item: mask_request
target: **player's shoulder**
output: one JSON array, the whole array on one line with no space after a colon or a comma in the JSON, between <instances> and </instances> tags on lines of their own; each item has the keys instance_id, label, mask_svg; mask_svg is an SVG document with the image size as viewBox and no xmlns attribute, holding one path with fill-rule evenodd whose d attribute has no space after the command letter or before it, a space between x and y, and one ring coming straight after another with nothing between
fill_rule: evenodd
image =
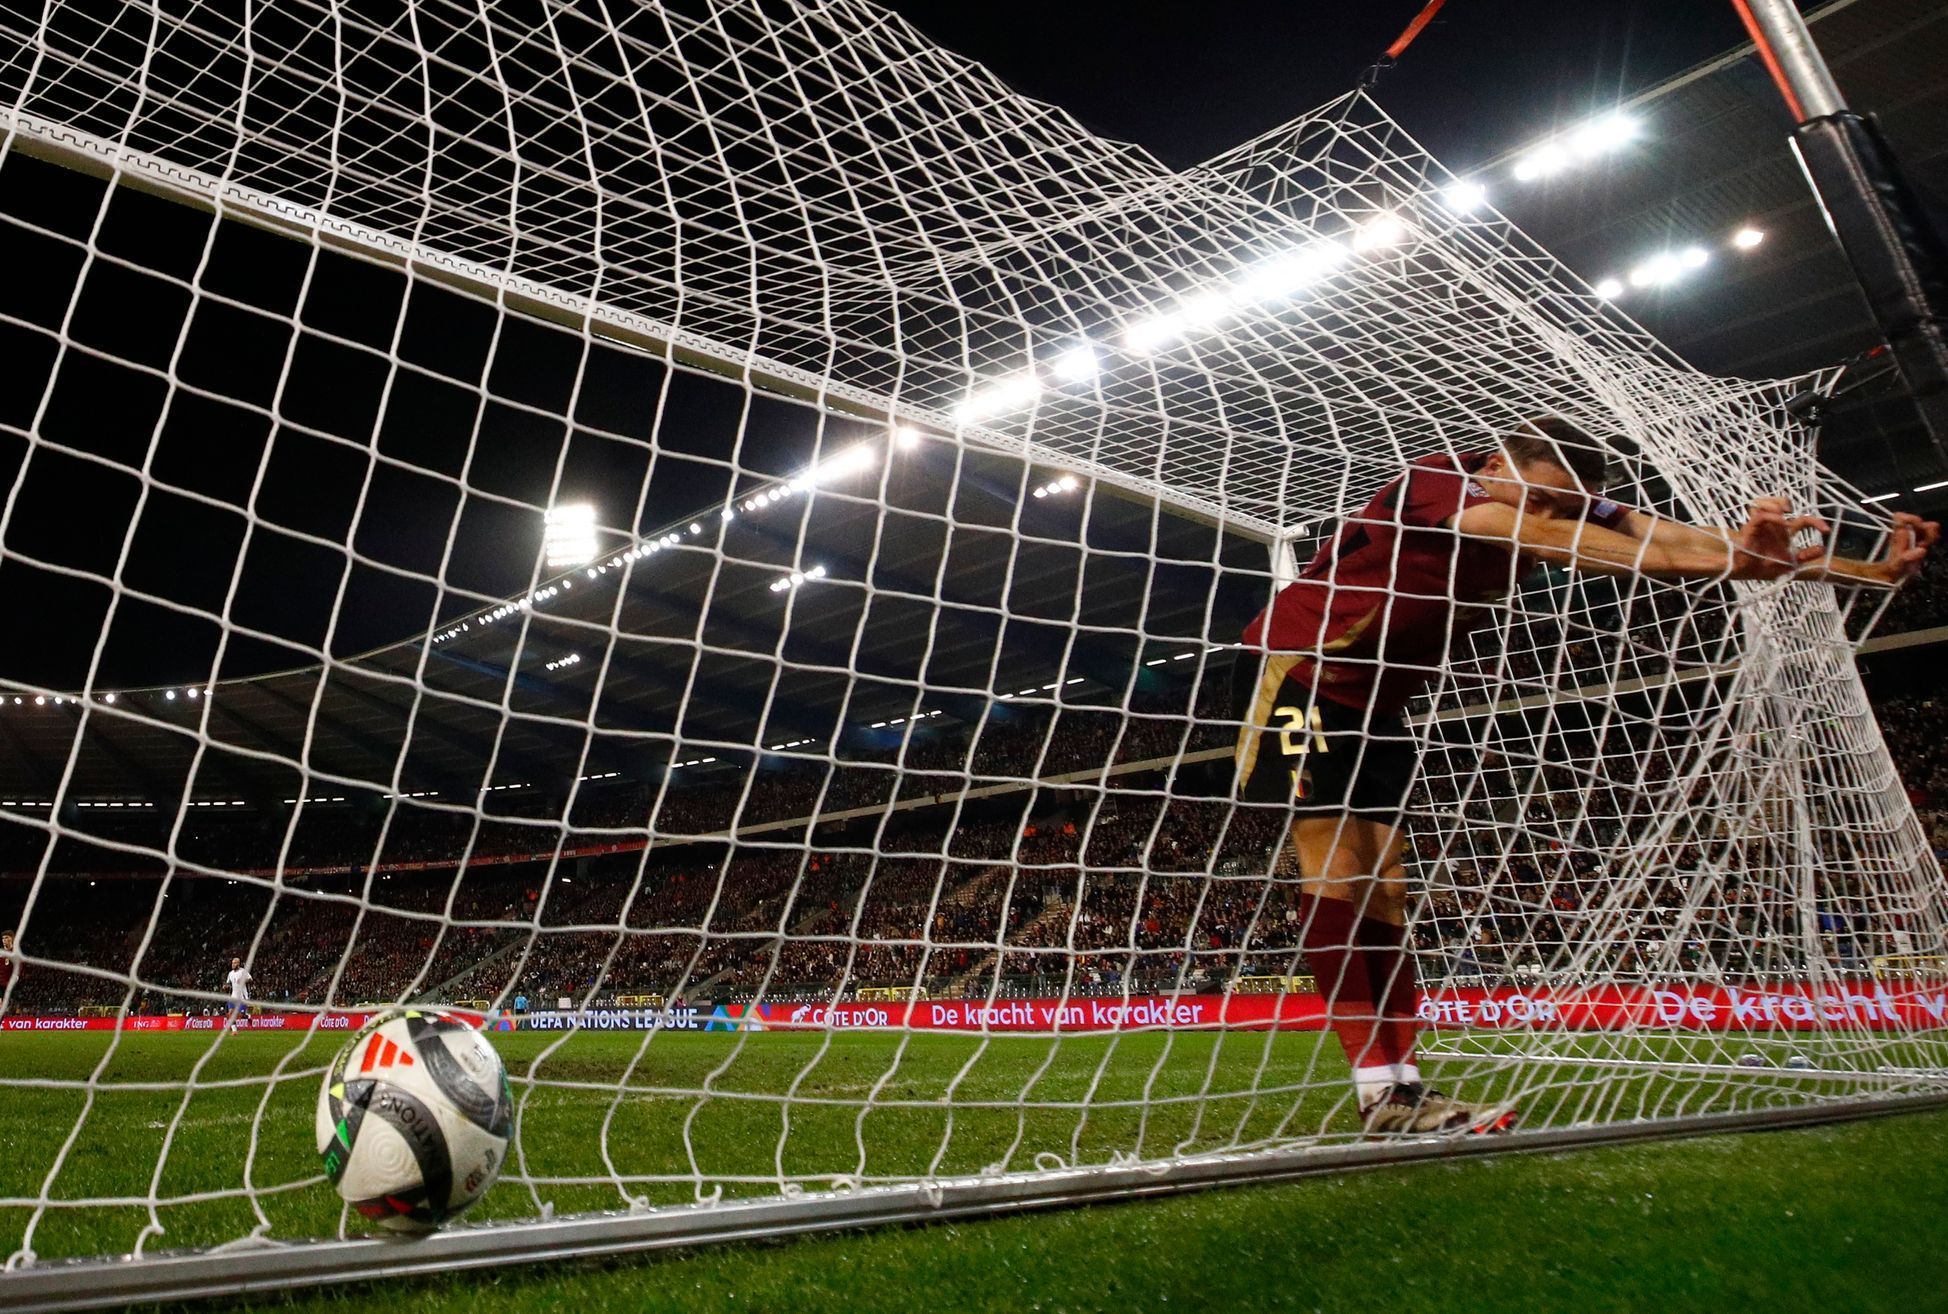
<instances>
[{"instance_id":1,"label":"player's shoulder","mask_svg":"<svg viewBox=\"0 0 1948 1314\"><path fill-rule=\"evenodd\" d=\"M1445 451L1427 454L1408 461L1404 478L1418 484L1441 484L1472 482L1473 476L1485 458L1481 453Z\"/></svg>"},{"instance_id":2,"label":"player's shoulder","mask_svg":"<svg viewBox=\"0 0 1948 1314\"><path fill-rule=\"evenodd\" d=\"M1418 457L1408 462L1403 478L1405 507L1425 511L1439 520L1478 502L1488 500L1488 492L1472 477L1482 462L1479 454L1466 452L1439 452Z\"/></svg>"}]
</instances>

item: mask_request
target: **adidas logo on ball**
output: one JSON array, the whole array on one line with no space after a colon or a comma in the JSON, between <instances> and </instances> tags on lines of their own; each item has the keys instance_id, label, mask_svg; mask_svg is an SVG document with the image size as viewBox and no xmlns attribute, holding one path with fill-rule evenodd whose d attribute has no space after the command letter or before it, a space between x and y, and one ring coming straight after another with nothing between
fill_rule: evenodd
<instances>
[{"instance_id":1,"label":"adidas logo on ball","mask_svg":"<svg viewBox=\"0 0 1948 1314\"><path fill-rule=\"evenodd\" d=\"M405 1066L412 1066L415 1061L411 1054L383 1035L375 1035L366 1047L364 1057L359 1070L361 1075L375 1069L386 1070L392 1068L396 1063Z\"/></svg>"}]
</instances>

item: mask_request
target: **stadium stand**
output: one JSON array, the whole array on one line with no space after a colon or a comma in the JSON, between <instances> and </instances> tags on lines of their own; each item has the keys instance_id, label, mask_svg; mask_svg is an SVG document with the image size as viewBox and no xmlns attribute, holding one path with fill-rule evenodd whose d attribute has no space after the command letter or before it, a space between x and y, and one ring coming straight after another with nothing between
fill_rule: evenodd
<instances>
[{"instance_id":1,"label":"stadium stand","mask_svg":"<svg viewBox=\"0 0 1948 1314\"><path fill-rule=\"evenodd\" d=\"M283 871L290 882L274 909L258 884L133 861L126 850L64 842L49 856L14 832L0 863L0 925L15 921L32 872L48 861L32 953L71 967L26 966L12 1001L16 1013L216 1011L217 964L249 956L262 1004L316 1006L397 1000L591 1002L648 994L694 1001L813 998L916 985L936 997L1115 993L1126 989L1221 988L1237 978L1305 973L1288 885L1262 883L1278 819L1242 814L1224 831L1224 807L1113 787L1119 778L1156 784L1153 767L1118 777L1105 769L1223 748L1222 726L1184 727L1185 692L1150 696L1119 738L1113 721L1087 709L1062 709L1056 735L1041 716L983 729L973 743L973 775L1042 780L1091 771L1112 790L1096 807L1085 790L1050 788L955 804L970 771L967 741L918 735L879 762L773 763L749 783L734 770L661 795L621 782L577 802L578 832L519 823L522 807L545 814L547 801L511 799L509 819L487 822L429 807L314 806L290 831L245 813L199 816L176 837L185 860L239 873ZM1614 891L1587 847L1564 869L1551 836L1574 824L1620 835L1633 824L1628 790L1603 817L1564 767L1539 767L1553 791L1531 792L1504 857L1517 880L1490 880L1471 856L1441 852L1433 834L1418 836L1410 867L1429 895L1414 942L1451 980L1530 981L1544 975L1565 934L1558 918ZM1651 978L1654 962L1713 963L1735 980L1776 971L1757 911L1766 894L1731 875L1712 891L1703 934L1671 946L1666 928L1696 884L1697 848L1681 845L1662 855L1659 875L1615 912L1616 934L1606 953L1582 965L1610 979ZM1941 853L1948 850L1948 700L1905 691L1878 698L1878 716L1911 798ZM1822 931L1837 959L1861 963L1905 951L1896 926L1871 936L1838 911L1824 915ZM842 821L817 827L804 848L804 820L863 808L888 825L875 853ZM1421 804L1497 814L1430 768ZM132 811L106 828L134 846L164 843L158 819ZM790 822L776 847L680 837ZM1637 730L1629 754L1652 777L1670 768ZM587 837L618 851L563 858ZM886 814L896 782L900 799L944 801ZM654 802L658 843L649 847L644 824ZM1504 809L1514 786L1481 791ZM160 898L164 910L145 944L148 916ZM126 1001L125 972L142 984Z\"/></svg>"}]
</instances>

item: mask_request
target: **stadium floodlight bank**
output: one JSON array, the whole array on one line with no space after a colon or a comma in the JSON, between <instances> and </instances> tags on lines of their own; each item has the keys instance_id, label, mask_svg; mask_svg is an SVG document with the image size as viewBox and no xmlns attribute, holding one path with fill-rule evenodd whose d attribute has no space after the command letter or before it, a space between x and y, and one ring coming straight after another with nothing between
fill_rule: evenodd
<instances>
[{"instance_id":1,"label":"stadium floodlight bank","mask_svg":"<svg viewBox=\"0 0 1948 1314\"><path fill-rule=\"evenodd\" d=\"M1491 1148L1488 1141L1367 1142L1290 917L1298 883L1273 860L1284 819L1237 805L1210 760L1239 726L1208 700L1249 618L1328 525L1421 455L1474 451L1534 414L1568 417L1610 449L1621 499L1694 522L1736 523L1756 496L1783 495L1871 539L1887 520L1818 460L1786 402L1816 380L1717 380L1686 367L1491 210L1443 203L1454 178L1357 93L1181 174L1015 93L871 4L408 4L386 16L293 0L230 11L89 1L0 16L0 223L52 292L0 311L14 353L0 423L23 452L0 517L0 560L106 596L101 642L73 683L8 691L6 741L57 755L0 802L0 831L30 846L4 1008L21 1050L1 1066L14 1160L0 1177L1 1301L47 1307L409 1271L1103 1198ZM1407 842L1430 1076L1524 1108L1509 1150L1849 1116L1948 1099L1948 892L1870 712L1852 657L1886 595L1806 583L1681 583L1552 572L1449 652L1410 718L1421 760ZM319 1171L308 1112L342 1029L377 1003L474 1001L506 1038L519 1112L511 1162L472 1224L420 1242L365 1243ZM24 528L62 478L130 489L125 551L65 560ZM106 642L158 612L208 635L211 665L176 690L111 689ZM79 853L139 876L130 933L89 940L61 921ZM223 973L183 949L208 930L282 991L256 1036L209 1028ZM159 590L134 558L179 513L227 525L204 588ZM259 602L265 553L289 550L325 572L316 612L287 630ZM414 637L349 657L359 588L378 581ZM546 517L588 496L596 555L564 572L545 563ZM292 515L265 490L344 460L342 515ZM243 433L241 486L198 481L184 445ZM232 650L270 648L293 669L240 676Z\"/></svg>"}]
</instances>

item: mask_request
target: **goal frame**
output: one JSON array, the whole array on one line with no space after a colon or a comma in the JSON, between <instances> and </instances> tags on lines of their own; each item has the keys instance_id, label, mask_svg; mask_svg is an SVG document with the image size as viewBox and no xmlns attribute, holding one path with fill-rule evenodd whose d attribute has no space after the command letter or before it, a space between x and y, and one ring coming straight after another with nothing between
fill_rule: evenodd
<instances>
[{"instance_id":1,"label":"goal frame","mask_svg":"<svg viewBox=\"0 0 1948 1314\"><path fill-rule=\"evenodd\" d=\"M948 1178L917 1183L458 1227L411 1241L377 1239L283 1243L245 1238L208 1251L31 1264L0 1274L0 1302L22 1311L103 1308L138 1302L241 1296L275 1290L567 1259L584 1259L737 1240L768 1239L892 1224L978 1218L1016 1211L1149 1198L1233 1185L1477 1155L1550 1151L1698 1135L1803 1126L1948 1106L1946 1091L1895 1096L1850 1096L1812 1105L1547 1129L1511 1137L1308 1146L1120 1165ZM889 428L908 423L1023 462L1085 474L1104 489L1266 546L1273 585L1296 576L1298 536L1283 526L983 426L761 357L659 321L492 269L0 106L0 154L9 150L365 261L390 267L526 317L829 413ZM1442 718L1500 712L1500 704L1441 713ZM1723 671L1673 671L1668 680L1709 678ZM794 825L786 821L735 831L739 835Z\"/></svg>"},{"instance_id":2,"label":"goal frame","mask_svg":"<svg viewBox=\"0 0 1948 1314\"><path fill-rule=\"evenodd\" d=\"M1122 496L1165 507L1192 520L1289 553L1289 530L1153 482L1134 479L1113 466L1081 461L1067 454L1010 437L975 423L811 373L590 298L579 297L512 275L124 147L70 127L0 104L0 157L9 150L305 243L315 243L352 258L388 266L521 315L622 347L675 367L730 380L821 411L889 429L908 423L1035 465L1077 473Z\"/></svg>"},{"instance_id":3,"label":"goal frame","mask_svg":"<svg viewBox=\"0 0 1948 1314\"><path fill-rule=\"evenodd\" d=\"M1428 1162L1621 1145L1702 1135L1750 1133L1861 1120L1948 1107L1948 1092L1854 1099L1811 1105L1549 1129L1510 1137L1422 1138L1411 1140L1202 1156L1138 1165L950 1178L911 1184L540 1219L514 1227L486 1223L451 1227L423 1237L282 1243L242 1241L212 1251L159 1253L134 1263L103 1259L63 1261L0 1273L0 1300L16 1314L102 1309L147 1302L233 1298L343 1283L429 1276L536 1263L599 1259L723 1243L780 1239L868 1228L980 1219L1007 1213L1154 1199L1237 1185L1278 1183L1323 1175Z\"/></svg>"}]
</instances>

